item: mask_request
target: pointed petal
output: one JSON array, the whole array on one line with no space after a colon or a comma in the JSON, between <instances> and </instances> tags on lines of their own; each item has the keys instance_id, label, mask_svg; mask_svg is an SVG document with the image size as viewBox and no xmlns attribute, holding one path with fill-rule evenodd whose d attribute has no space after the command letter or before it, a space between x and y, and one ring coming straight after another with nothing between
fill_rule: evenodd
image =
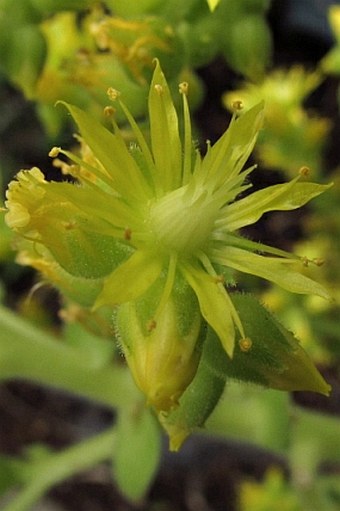
<instances>
[{"instance_id":1,"label":"pointed petal","mask_svg":"<svg viewBox=\"0 0 340 511\"><path fill-rule=\"evenodd\" d=\"M95 303L95 308L105 305L117 305L134 300L144 293L153 283L161 273L163 265L161 259L156 257L152 254L138 250L125 262L118 267L104 282L104 286Z\"/></svg>"},{"instance_id":2,"label":"pointed petal","mask_svg":"<svg viewBox=\"0 0 340 511\"><path fill-rule=\"evenodd\" d=\"M233 353L235 333L233 318L233 310L231 310L231 304L225 289L214 280L214 278L205 272L191 265L181 266L181 270L188 283L192 287L196 294L198 299L202 315L219 337L228 355L232 357Z\"/></svg>"},{"instance_id":3,"label":"pointed petal","mask_svg":"<svg viewBox=\"0 0 340 511\"><path fill-rule=\"evenodd\" d=\"M232 120L228 129L213 146L209 149L207 154L203 161L202 168L202 176L206 176L205 181L211 181L216 183L216 190L224 183L235 177L241 171L249 156L255 144L256 139L263 122L263 104L262 102L257 105L237 118Z\"/></svg>"},{"instance_id":4,"label":"pointed petal","mask_svg":"<svg viewBox=\"0 0 340 511\"><path fill-rule=\"evenodd\" d=\"M330 295L326 289L318 283L296 271L292 270L289 265L294 261L287 259L282 259L262 256L239 248L229 246L222 249L217 249L213 251L212 258L214 262L233 268L239 271L261 277L277 284L286 290L300 294L314 294L322 297L326 299L330 299Z\"/></svg>"},{"instance_id":5,"label":"pointed petal","mask_svg":"<svg viewBox=\"0 0 340 511\"><path fill-rule=\"evenodd\" d=\"M156 167L159 173L156 177L161 191L169 191L179 186L181 182L182 168L182 152L178 126L178 119L167 82L161 69L158 60L157 62L150 88L149 99L149 109L152 150Z\"/></svg>"},{"instance_id":6,"label":"pointed petal","mask_svg":"<svg viewBox=\"0 0 340 511\"><path fill-rule=\"evenodd\" d=\"M254 224L265 212L274 211L293 210L302 206L329 188L333 184L323 185L312 183L298 183L298 178L287 183L274 185L258 191L226 207L226 216L224 224L228 231L234 231L244 226Z\"/></svg>"},{"instance_id":7,"label":"pointed petal","mask_svg":"<svg viewBox=\"0 0 340 511\"><path fill-rule=\"evenodd\" d=\"M142 173L120 137L116 136L107 129L94 118L84 111L72 105L62 102L61 103L67 107L78 126L82 136L96 157L111 177L113 181L113 186L118 193L125 197L131 197L140 200L144 197L149 197L148 185L144 178Z\"/></svg>"}]
</instances>

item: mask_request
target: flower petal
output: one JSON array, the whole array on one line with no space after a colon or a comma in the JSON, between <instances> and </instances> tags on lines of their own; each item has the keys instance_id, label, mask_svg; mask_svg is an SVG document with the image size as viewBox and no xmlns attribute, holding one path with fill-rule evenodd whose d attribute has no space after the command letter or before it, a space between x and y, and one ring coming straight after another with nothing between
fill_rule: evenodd
<instances>
[{"instance_id":1,"label":"flower petal","mask_svg":"<svg viewBox=\"0 0 340 511\"><path fill-rule=\"evenodd\" d=\"M211 276L205 272L191 265L181 265L181 270L188 283L192 287L196 294L198 299L202 315L219 337L228 355L232 357L234 348L235 330L234 326L232 305L225 289Z\"/></svg>"},{"instance_id":2,"label":"flower petal","mask_svg":"<svg viewBox=\"0 0 340 511\"><path fill-rule=\"evenodd\" d=\"M326 289L318 283L296 271L291 269L290 265L294 260L280 258L266 257L239 248L228 246L230 247L221 248L213 250L211 256L213 262L227 266L239 271L261 277L277 284L286 290L300 294L314 294L322 297L326 299L330 299L330 295Z\"/></svg>"},{"instance_id":3,"label":"flower petal","mask_svg":"<svg viewBox=\"0 0 340 511\"><path fill-rule=\"evenodd\" d=\"M223 184L229 181L239 174L247 160L255 144L256 139L263 122L263 101L250 110L240 115L238 119L233 118L228 129L212 147L208 147L208 152L203 161L202 168L202 178L207 182L214 182L216 190Z\"/></svg>"},{"instance_id":4,"label":"flower petal","mask_svg":"<svg viewBox=\"0 0 340 511\"><path fill-rule=\"evenodd\" d=\"M253 193L250 195L226 207L225 212L225 219L223 219L223 224L229 231L233 231L245 226L255 223L264 213L275 210L293 210L302 206L315 197L319 195L329 188L333 184L323 185L312 183L297 183L298 178L289 182L271 186Z\"/></svg>"},{"instance_id":5,"label":"flower petal","mask_svg":"<svg viewBox=\"0 0 340 511\"><path fill-rule=\"evenodd\" d=\"M169 88L158 61L157 62L150 88L149 101L150 129L151 134L152 150L156 166L159 174L155 177L155 181L158 176L158 183L160 190L164 192L173 190L181 184L182 168L182 152L178 126L178 117L171 96Z\"/></svg>"},{"instance_id":6,"label":"flower petal","mask_svg":"<svg viewBox=\"0 0 340 511\"><path fill-rule=\"evenodd\" d=\"M94 155L103 166L113 180L113 186L122 196L135 198L139 201L144 198L149 196L149 192L147 183L142 173L120 137L113 134L94 118L84 111L73 105L62 102L61 103L67 107L78 126L82 136L90 148Z\"/></svg>"},{"instance_id":7,"label":"flower petal","mask_svg":"<svg viewBox=\"0 0 340 511\"><path fill-rule=\"evenodd\" d=\"M118 267L112 274L105 279L103 288L96 301L95 308L105 305L117 305L134 300L140 296L148 289L161 273L163 264L161 259L146 251L138 250L125 262Z\"/></svg>"}]
</instances>

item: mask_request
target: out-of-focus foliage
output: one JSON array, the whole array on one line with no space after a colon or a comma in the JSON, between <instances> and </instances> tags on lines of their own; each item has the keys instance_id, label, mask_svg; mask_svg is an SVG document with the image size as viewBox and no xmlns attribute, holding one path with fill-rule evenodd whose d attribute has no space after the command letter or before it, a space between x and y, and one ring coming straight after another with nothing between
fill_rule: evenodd
<instances>
[{"instance_id":1,"label":"out-of-focus foliage","mask_svg":"<svg viewBox=\"0 0 340 511\"><path fill-rule=\"evenodd\" d=\"M45 4L37 0L21 0L15 4L6 0L0 0L0 68L13 83L22 90L26 97L37 102L37 109L50 134L55 137L64 126L65 116L54 108L54 103L60 99L82 106L99 116L102 109L107 104L106 91L112 84L124 93L133 115L141 118L146 112L146 85L151 75L153 58L160 58L168 79L176 88L178 82L189 79L192 83L190 100L194 106L199 103L202 95L201 84L194 72L195 68L206 64L221 52L235 70L255 79L263 75L270 61L271 51L271 33L264 17L270 2L263 0L255 3L244 0L221 0L212 13L204 0L193 0L184 3L177 0L132 2L108 1L101 4L92 0L84 2L59 2L51 0Z\"/></svg>"},{"instance_id":2,"label":"out-of-focus foliage","mask_svg":"<svg viewBox=\"0 0 340 511\"><path fill-rule=\"evenodd\" d=\"M266 75L262 82L256 84L248 82L245 83L243 88L224 94L224 105L230 109L235 100L241 100L245 108L249 108L260 100L265 100L265 127L257 147L257 153L261 163L270 169L281 169L289 176L294 176L299 168L306 166L310 168L313 176L319 177L321 173L321 165L323 153L331 125L329 119L321 118L304 108L304 101L321 84L322 76L316 71L308 71L301 66L288 69L276 70Z\"/></svg>"}]
</instances>

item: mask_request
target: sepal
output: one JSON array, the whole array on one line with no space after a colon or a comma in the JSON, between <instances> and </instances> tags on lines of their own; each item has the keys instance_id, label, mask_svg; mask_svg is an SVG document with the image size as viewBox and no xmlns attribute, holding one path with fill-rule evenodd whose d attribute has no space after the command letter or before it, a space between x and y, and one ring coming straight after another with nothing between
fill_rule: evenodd
<instances>
[{"instance_id":1,"label":"sepal","mask_svg":"<svg viewBox=\"0 0 340 511\"><path fill-rule=\"evenodd\" d=\"M248 338L247 344L244 339L237 343L234 352L234 356L232 360L227 359L227 373L228 377L246 382L259 384L269 388L288 391L311 391L329 395L331 388L325 381L313 363L311 359L291 332L281 325L278 321L256 298L249 294L232 294L232 300L239 314Z\"/></svg>"}]
</instances>

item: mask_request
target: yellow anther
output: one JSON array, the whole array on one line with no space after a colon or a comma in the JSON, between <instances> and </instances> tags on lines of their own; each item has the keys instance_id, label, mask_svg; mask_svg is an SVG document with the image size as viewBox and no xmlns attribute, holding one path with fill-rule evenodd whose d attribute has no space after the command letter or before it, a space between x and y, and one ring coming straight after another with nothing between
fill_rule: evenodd
<instances>
[{"instance_id":1,"label":"yellow anther","mask_svg":"<svg viewBox=\"0 0 340 511\"><path fill-rule=\"evenodd\" d=\"M180 94L184 94L186 95L188 94L189 86L188 82L183 82L179 84L179 90Z\"/></svg>"},{"instance_id":2,"label":"yellow anther","mask_svg":"<svg viewBox=\"0 0 340 511\"><path fill-rule=\"evenodd\" d=\"M253 344L251 339L248 337L244 338L239 340L239 346L241 351L243 352L247 352L251 349Z\"/></svg>"},{"instance_id":3,"label":"yellow anther","mask_svg":"<svg viewBox=\"0 0 340 511\"><path fill-rule=\"evenodd\" d=\"M116 109L110 106L106 106L104 109L104 115L107 117L111 117L115 114L116 110Z\"/></svg>"},{"instance_id":4,"label":"yellow anther","mask_svg":"<svg viewBox=\"0 0 340 511\"><path fill-rule=\"evenodd\" d=\"M234 111L238 111L242 110L244 106L242 101L240 100L235 100L232 104L232 108Z\"/></svg>"},{"instance_id":5,"label":"yellow anther","mask_svg":"<svg viewBox=\"0 0 340 511\"><path fill-rule=\"evenodd\" d=\"M55 158L60 154L61 148L59 147L54 147L50 150L49 155L51 158Z\"/></svg>"},{"instance_id":6,"label":"yellow anther","mask_svg":"<svg viewBox=\"0 0 340 511\"><path fill-rule=\"evenodd\" d=\"M109 87L107 91L107 94L110 100L114 101L120 96L120 92L118 90L113 88L114 87Z\"/></svg>"}]
</instances>

